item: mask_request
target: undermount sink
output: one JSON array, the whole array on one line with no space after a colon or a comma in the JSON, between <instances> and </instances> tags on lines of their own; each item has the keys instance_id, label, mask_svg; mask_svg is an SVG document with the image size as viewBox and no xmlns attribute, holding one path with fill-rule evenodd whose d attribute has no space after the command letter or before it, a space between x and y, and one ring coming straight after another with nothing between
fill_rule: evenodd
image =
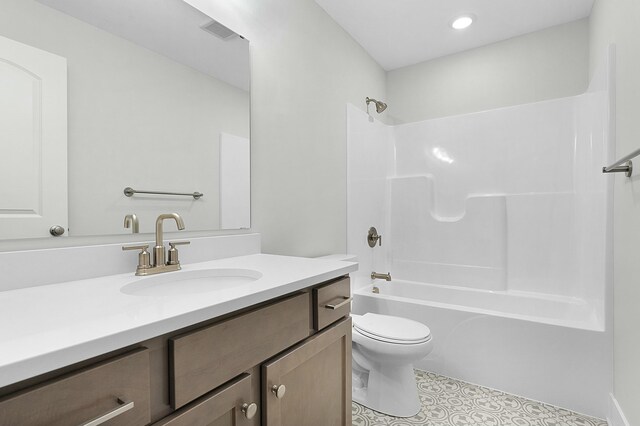
<instances>
[{"instance_id":1,"label":"undermount sink","mask_svg":"<svg viewBox=\"0 0 640 426\"><path fill-rule=\"evenodd\" d=\"M256 270L244 269L215 268L217 269L210 269L174 272L140 279L121 287L121 293L137 296L175 296L213 292L248 284L261 278L262 274Z\"/></svg>"}]
</instances>

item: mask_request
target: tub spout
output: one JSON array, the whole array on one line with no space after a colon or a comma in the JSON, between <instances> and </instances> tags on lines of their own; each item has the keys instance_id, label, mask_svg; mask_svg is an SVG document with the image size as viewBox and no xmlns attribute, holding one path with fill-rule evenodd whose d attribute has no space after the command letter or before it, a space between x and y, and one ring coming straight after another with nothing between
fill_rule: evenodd
<instances>
[{"instance_id":1,"label":"tub spout","mask_svg":"<svg viewBox=\"0 0 640 426\"><path fill-rule=\"evenodd\" d=\"M383 273L372 272L371 275L371 279L383 279L387 281L391 281L392 279L390 273L383 274Z\"/></svg>"}]
</instances>

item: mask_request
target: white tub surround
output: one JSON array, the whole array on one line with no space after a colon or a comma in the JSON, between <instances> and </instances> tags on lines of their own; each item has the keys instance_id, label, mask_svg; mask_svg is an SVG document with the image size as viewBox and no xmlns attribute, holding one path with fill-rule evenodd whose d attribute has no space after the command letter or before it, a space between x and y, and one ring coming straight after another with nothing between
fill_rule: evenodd
<instances>
[{"instance_id":1,"label":"white tub surround","mask_svg":"<svg viewBox=\"0 0 640 426\"><path fill-rule=\"evenodd\" d=\"M372 284L360 277L354 280L354 287L358 286L357 294L396 301L409 301L420 305L463 310L472 314L487 315L578 329L601 332L605 330L603 318L598 315L597 309L580 298L576 298L527 292L475 290L462 287L439 285L393 279L391 282L377 281ZM374 285L380 293L371 292Z\"/></svg>"},{"instance_id":2,"label":"white tub surround","mask_svg":"<svg viewBox=\"0 0 640 426\"><path fill-rule=\"evenodd\" d=\"M166 296L138 296L126 294L121 291L125 285L149 278L134 276L135 259L127 273L102 277L0 291L0 322L6 325L0 345L0 387L10 384L173 331L281 296L357 270L357 264L339 261L256 254L242 256L197 263L183 264L183 270L162 275L166 276L207 269L246 269L256 271L262 275L259 279L216 291ZM63 264L66 269L83 269L83 264L66 258ZM41 256L41 253L24 252L23 256ZM123 258L132 258L131 253L119 252ZM181 252L182 259L188 260L188 256Z\"/></svg>"},{"instance_id":3,"label":"white tub surround","mask_svg":"<svg viewBox=\"0 0 640 426\"><path fill-rule=\"evenodd\" d=\"M601 325L583 301L550 297L546 299L537 295L518 295L432 285L394 280L374 283L381 293L373 294L371 285L364 287L354 278L353 286L361 285L354 293L353 313L360 314L371 312L408 318L429 325L433 338L433 350L428 356L415 364L416 368L441 374L569 409L580 413L604 418L607 412L607 399L610 371L606 367L609 362L608 334L599 330Z\"/></svg>"},{"instance_id":4,"label":"white tub surround","mask_svg":"<svg viewBox=\"0 0 640 426\"><path fill-rule=\"evenodd\" d=\"M348 106L348 252L356 255L361 262L363 276L373 270L390 271L395 279L498 291L518 291L582 298L603 311L605 271L605 220L607 212L606 177L601 174L602 165L607 163L608 92L598 91L573 97L394 126L370 121L365 113L352 106ZM369 248L366 239L367 231L372 225L383 235L383 247Z\"/></svg>"},{"instance_id":5,"label":"white tub surround","mask_svg":"<svg viewBox=\"0 0 640 426\"><path fill-rule=\"evenodd\" d=\"M607 399L612 386L612 320L611 179L600 172L613 156L613 53L609 51L606 64L593 78L589 90L583 95L392 126L380 123L355 107L348 105L348 156L347 250L358 257L361 269L351 277L355 293L353 310L357 315L368 312L406 317L426 324L433 333L434 351L416 367L604 418L607 413ZM369 248L366 236L371 225L384 237L382 247ZM371 271L392 273L393 281L370 280Z\"/></svg>"}]
</instances>

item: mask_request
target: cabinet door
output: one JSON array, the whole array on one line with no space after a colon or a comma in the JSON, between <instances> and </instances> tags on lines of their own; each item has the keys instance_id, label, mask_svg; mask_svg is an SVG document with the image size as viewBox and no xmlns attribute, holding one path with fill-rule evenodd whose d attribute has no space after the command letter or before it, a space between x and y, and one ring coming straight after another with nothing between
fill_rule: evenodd
<instances>
[{"instance_id":1,"label":"cabinet door","mask_svg":"<svg viewBox=\"0 0 640 426\"><path fill-rule=\"evenodd\" d=\"M152 426L241 426L254 424L253 418L258 412L257 404L251 401L252 394L251 375L243 373L243 375L218 389L189 404L180 410L157 423Z\"/></svg>"},{"instance_id":2,"label":"cabinet door","mask_svg":"<svg viewBox=\"0 0 640 426\"><path fill-rule=\"evenodd\" d=\"M263 406L263 426L344 426L351 425L351 319L347 318L302 343L262 366Z\"/></svg>"}]
</instances>

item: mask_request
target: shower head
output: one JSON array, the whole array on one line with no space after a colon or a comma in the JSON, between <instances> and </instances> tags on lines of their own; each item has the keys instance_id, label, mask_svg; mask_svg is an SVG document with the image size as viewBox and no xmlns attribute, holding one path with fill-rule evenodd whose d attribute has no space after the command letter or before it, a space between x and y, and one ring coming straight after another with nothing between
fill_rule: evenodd
<instances>
[{"instance_id":1,"label":"shower head","mask_svg":"<svg viewBox=\"0 0 640 426\"><path fill-rule=\"evenodd\" d=\"M387 108L387 104L381 101L379 101L375 99L367 97L366 100L367 110L368 112L368 109L369 103L373 102L375 104L377 113L382 113Z\"/></svg>"}]
</instances>

